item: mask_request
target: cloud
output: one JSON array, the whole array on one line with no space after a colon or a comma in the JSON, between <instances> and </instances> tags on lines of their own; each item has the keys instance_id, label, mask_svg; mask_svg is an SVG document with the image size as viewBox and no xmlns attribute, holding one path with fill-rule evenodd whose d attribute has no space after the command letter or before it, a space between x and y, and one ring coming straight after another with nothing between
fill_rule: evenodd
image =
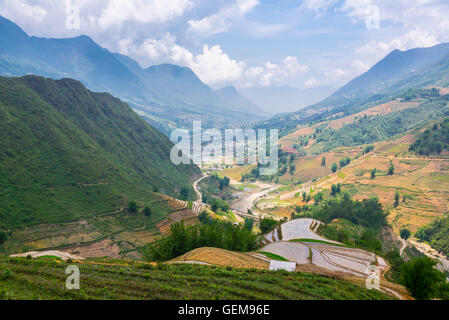
<instances>
[{"instance_id":1,"label":"cloud","mask_svg":"<svg viewBox=\"0 0 449 320\"><path fill-rule=\"evenodd\" d=\"M120 25L126 21L135 21L141 23L157 23L166 22L183 15L185 11L189 10L193 5L192 1L188 0L172 0L168 1L164 0L109 0L98 19L98 23L101 28L105 29L115 25Z\"/></svg>"},{"instance_id":2,"label":"cloud","mask_svg":"<svg viewBox=\"0 0 449 320\"><path fill-rule=\"evenodd\" d=\"M338 2L338 0L306 0L300 5L299 10L311 10L316 12L318 18L322 17L322 15L326 12Z\"/></svg>"},{"instance_id":3,"label":"cloud","mask_svg":"<svg viewBox=\"0 0 449 320\"><path fill-rule=\"evenodd\" d=\"M387 54L396 49L403 50L407 50L418 47L429 47L438 44L439 42L434 34L429 33L425 30L417 29L410 31L404 35L386 42L382 41L370 41L356 50L356 54L357 54L365 60L372 64L378 61L386 56Z\"/></svg>"},{"instance_id":4,"label":"cloud","mask_svg":"<svg viewBox=\"0 0 449 320\"><path fill-rule=\"evenodd\" d=\"M35 20L38 22L42 21L47 14L47 11L38 5L32 5L28 4L25 0L4 0L0 9L0 14L7 17L21 16L23 18Z\"/></svg>"},{"instance_id":5,"label":"cloud","mask_svg":"<svg viewBox=\"0 0 449 320\"><path fill-rule=\"evenodd\" d=\"M176 39L173 35L167 33L159 39L147 39L139 44L135 44L124 41L126 48L122 48L121 53L127 54L143 63L144 67L160 63L173 63L191 68L199 77L202 81L209 85L216 87L231 84L244 87L277 85L284 84L309 71L309 67L300 63L296 57L289 56L284 59L281 64L275 64L267 61L263 66L248 66L245 62L232 59L227 53L223 51L220 45L208 46L210 45L203 45L200 52L196 54L184 47L177 44Z\"/></svg>"},{"instance_id":6,"label":"cloud","mask_svg":"<svg viewBox=\"0 0 449 320\"><path fill-rule=\"evenodd\" d=\"M189 27L188 31L191 33L201 37L206 37L227 31L231 26L234 21L243 17L249 12L251 11L260 4L259 0L238 0L233 4L223 8L217 13L206 17L200 20L188 20Z\"/></svg>"},{"instance_id":7,"label":"cloud","mask_svg":"<svg viewBox=\"0 0 449 320\"><path fill-rule=\"evenodd\" d=\"M305 87L307 88L311 88L315 87L319 85L319 83L316 79L312 77L313 78L311 78L304 83Z\"/></svg>"}]
</instances>

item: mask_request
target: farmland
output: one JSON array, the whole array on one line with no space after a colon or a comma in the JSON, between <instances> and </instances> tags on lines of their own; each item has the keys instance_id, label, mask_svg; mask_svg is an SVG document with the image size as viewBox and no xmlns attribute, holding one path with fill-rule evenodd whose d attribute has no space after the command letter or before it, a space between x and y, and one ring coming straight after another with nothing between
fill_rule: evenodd
<instances>
[{"instance_id":1,"label":"farmland","mask_svg":"<svg viewBox=\"0 0 449 320\"><path fill-rule=\"evenodd\" d=\"M190 299L209 300L224 299L239 300L321 300L325 299L344 300L381 300L392 299L386 295L343 280L333 279L313 274L279 272L251 269L238 269L196 265L160 265L121 260L90 260L83 262L74 262L79 266L82 277L80 290L69 291L65 287L66 276L65 271L67 264L50 259L31 260L22 258L12 258L0 257L0 299L49 299L53 300L74 299L126 300L130 299L171 300Z\"/></svg>"}]
</instances>

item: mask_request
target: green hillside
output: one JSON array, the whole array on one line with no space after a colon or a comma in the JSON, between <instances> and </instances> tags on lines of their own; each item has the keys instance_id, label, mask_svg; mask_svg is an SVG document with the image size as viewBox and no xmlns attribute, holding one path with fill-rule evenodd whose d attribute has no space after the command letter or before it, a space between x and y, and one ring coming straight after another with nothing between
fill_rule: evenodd
<instances>
[{"instance_id":1,"label":"green hillside","mask_svg":"<svg viewBox=\"0 0 449 320\"><path fill-rule=\"evenodd\" d=\"M428 129L423 132L418 134L415 142L410 147L410 151L415 152L421 155L440 154L445 150L449 150L449 118L445 118L444 120L439 123L434 124L432 128Z\"/></svg>"},{"instance_id":2,"label":"green hillside","mask_svg":"<svg viewBox=\"0 0 449 320\"><path fill-rule=\"evenodd\" d=\"M76 219L81 215L92 215L98 212L126 207L129 201L144 201L154 197L152 190L176 196L182 187L191 187L191 179L201 171L195 166L175 166L170 162L169 155L172 144L168 139L141 119L124 103L108 94L90 92L78 81L67 79L56 81L33 76L20 78L0 78L0 190L0 228L11 228L39 223L69 221Z\"/></svg>"},{"instance_id":3,"label":"green hillside","mask_svg":"<svg viewBox=\"0 0 449 320\"><path fill-rule=\"evenodd\" d=\"M0 256L0 299L103 299L113 299L182 300L187 299L210 300L218 299L225 300L286 300L387 300L392 298L375 290L369 290L363 287L344 281L310 274L238 269L193 265L154 265L124 261L89 261L79 265L81 274L80 290L69 291L65 287L65 268L69 265L51 260L37 260L5 258Z\"/></svg>"}]
</instances>

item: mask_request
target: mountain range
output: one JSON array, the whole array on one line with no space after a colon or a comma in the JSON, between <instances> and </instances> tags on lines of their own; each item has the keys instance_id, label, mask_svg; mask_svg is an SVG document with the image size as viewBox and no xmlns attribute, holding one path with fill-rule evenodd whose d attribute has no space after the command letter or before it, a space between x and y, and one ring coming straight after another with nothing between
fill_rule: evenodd
<instances>
[{"instance_id":1,"label":"mountain range","mask_svg":"<svg viewBox=\"0 0 449 320\"><path fill-rule=\"evenodd\" d=\"M138 113L154 126L166 133L175 127L186 126L194 120L202 120L205 127L240 125L246 122L263 119L263 111L238 93L235 89L215 91L201 81L190 68L166 64L154 66L144 69L134 60L129 57L111 52L95 43L91 38L84 36L66 39L51 39L28 36L19 26L0 16L0 76L20 76L33 74L57 79L64 78L72 78L80 81L91 90L110 93L129 103Z\"/></svg>"},{"instance_id":2,"label":"mountain range","mask_svg":"<svg viewBox=\"0 0 449 320\"><path fill-rule=\"evenodd\" d=\"M430 87L447 87L449 83L449 43L443 43L432 47L424 48L416 48L406 51L394 50L365 73L354 79L327 98L300 111L276 116L268 120L259 123L257 127L274 127L281 128L286 132L300 124L322 120L330 117L350 115L367 109L376 105L396 99L400 97L409 90L424 89Z\"/></svg>"}]
</instances>

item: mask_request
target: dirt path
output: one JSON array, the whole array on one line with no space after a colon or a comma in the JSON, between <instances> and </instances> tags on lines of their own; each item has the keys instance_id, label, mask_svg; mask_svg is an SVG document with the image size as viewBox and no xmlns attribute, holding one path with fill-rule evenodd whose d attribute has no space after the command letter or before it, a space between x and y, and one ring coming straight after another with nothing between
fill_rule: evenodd
<instances>
[{"instance_id":1,"label":"dirt path","mask_svg":"<svg viewBox=\"0 0 449 320\"><path fill-rule=\"evenodd\" d=\"M402 258L405 249L409 246L409 243L405 240L399 237L397 238L401 241L402 245L402 246L400 250L400 255Z\"/></svg>"},{"instance_id":2,"label":"dirt path","mask_svg":"<svg viewBox=\"0 0 449 320\"><path fill-rule=\"evenodd\" d=\"M203 175L202 177L193 183L193 187L195 192L196 192L197 196L197 201L200 202L202 201L202 194L199 189L198 186L198 185L200 182L210 176L206 175Z\"/></svg>"}]
</instances>

